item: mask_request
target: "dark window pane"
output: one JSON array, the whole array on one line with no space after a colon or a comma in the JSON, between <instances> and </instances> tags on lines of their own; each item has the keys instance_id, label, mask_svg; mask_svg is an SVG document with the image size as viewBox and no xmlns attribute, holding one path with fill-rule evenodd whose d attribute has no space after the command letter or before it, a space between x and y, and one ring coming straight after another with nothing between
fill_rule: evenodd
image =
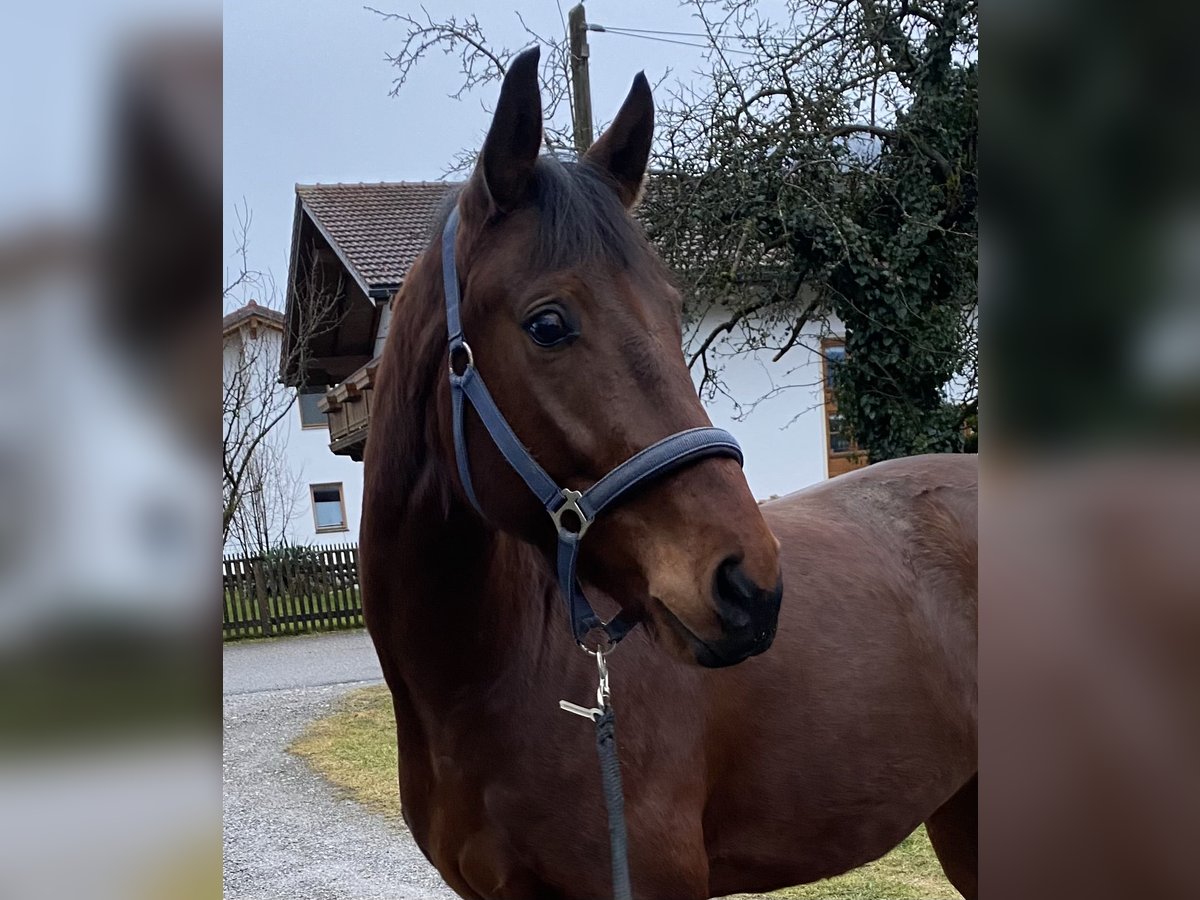
<instances>
[{"instance_id":1,"label":"dark window pane","mask_svg":"<svg viewBox=\"0 0 1200 900\"><path fill-rule=\"evenodd\" d=\"M301 421L303 426L322 426L327 425L327 415L318 409L318 403L324 396L325 391L320 391L299 394L299 404Z\"/></svg>"}]
</instances>

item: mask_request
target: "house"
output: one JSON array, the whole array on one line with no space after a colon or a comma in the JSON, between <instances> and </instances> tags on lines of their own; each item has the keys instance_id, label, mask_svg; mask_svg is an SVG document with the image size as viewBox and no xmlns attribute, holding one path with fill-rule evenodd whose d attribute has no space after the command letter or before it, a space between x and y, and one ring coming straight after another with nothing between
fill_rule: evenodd
<instances>
[{"instance_id":1,"label":"house","mask_svg":"<svg viewBox=\"0 0 1200 900\"><path fill-rule=\"evenodd\" d=\"M391 298L403 283L405 273L430 240L434 220L454 185L436 181L364 184L297 185L289 274L286 339L295 344L314 283L339 296L338 323L309 341L308 354L287 353L304 361L283 374L287 385L306 385L318 409L329 415L328 450L334 455L360 461L369 431L374 376L389 324ZM772 352L734 353L729 343L714 342L709 355L720 368L728 393L703 398L713 423L736 434L746 454L745 470L753 493L761 498L787 493L863 464L862 454L839 436L836 404L830 390L842 344L827 324L814 323L804 329L798 342L782 362L772 362ZM684 347L697 345L724 320L716 310L687 330Z\"/></svg>"},{"instance_id":2,"label":"house","mask_svg":"<svg viewBox=\"0 0 1200 900\"><path fill-rule=\"evenodd\" d=\"M404 275L428 243L432 221L455 185L443 182L409 182L405 183L297 185L288 279L285 355L291 363L282 374L285 384L304 388L329 418L329 452L361 462L367 431L376 363L386 338L391 298L403 283ZM306 328L305 315L315 296L336 296L337 308L330 328Z\"/></svg>"},{"instance_id":3,"label":"house","mask_svg":"<svg viewBox=\"0 0 1200 900\"><path fill-rule=\"evenodd\" d=\"M251 301L223 317L223 454L227 469L236 471L240 500L225 539L226 552L259 552L284 546L356 542L361 508L361 470L350 459L330 454L327 416L317 408L320 393L299 393L280 379L281 363L286 363L284 333L287 322L282 313ZM227 498L230 475L226 474Z\"/></svg>"}]
</instances>

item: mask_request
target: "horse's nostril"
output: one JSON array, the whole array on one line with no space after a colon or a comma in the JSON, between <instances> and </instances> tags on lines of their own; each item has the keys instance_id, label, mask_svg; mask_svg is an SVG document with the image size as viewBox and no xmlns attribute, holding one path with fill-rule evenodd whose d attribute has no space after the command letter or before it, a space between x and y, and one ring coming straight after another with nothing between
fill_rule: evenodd
<instances>
[{"instance_id":1,"label":"horse's nostril","mask_svg":"<svg viewBox=\"0 0 1200 900\"><path fill-rule=\"evenodd\" d=\"M750 606L755 598L761 591L742 569L740 557L732 556L723 561L717 568L715 576L715 592L721 616L727 625L736 628L744 628L751 624L751 611Z\"/></svg>"}]
</instances>

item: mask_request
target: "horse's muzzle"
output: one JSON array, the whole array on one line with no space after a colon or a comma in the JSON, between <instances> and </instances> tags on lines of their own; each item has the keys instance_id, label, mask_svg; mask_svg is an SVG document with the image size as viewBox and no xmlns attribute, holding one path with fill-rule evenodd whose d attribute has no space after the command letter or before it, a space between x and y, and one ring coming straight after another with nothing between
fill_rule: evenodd
<instances>
[{"instance_id":1,"label":"horse's muzzle","mask_svg":"<svg viewBox=\"0 0 1200 900\"><path fill-rule=\"evenodd\" d=\"M730 558L718 566L714 579L713 596L717 618L721 628L721 636L715 641L706 642L707 654L697 654L697 659L702 665L717 666L731 665L764 651L771 645L775 636L782 595L782 580L778 579L773 587L765 590L751 578L738 560Z\"/></svg>"},{"instance_id":2,"label":"horse's muzzle","mask_svg":"<svg viewBox=\"0 0 1200 900\"><path fill-rule=\"evenodd\" d=\"M667 618L674 631L687 644L699 665L714 668L734 665L769 648L775 637L782 594L782 579L769 589L762 588L751 579L736 560L730 559L719 566L714 577L713 600L719 632L711 637L701 637L667 609Z\"/></svg>"}]
</instances>

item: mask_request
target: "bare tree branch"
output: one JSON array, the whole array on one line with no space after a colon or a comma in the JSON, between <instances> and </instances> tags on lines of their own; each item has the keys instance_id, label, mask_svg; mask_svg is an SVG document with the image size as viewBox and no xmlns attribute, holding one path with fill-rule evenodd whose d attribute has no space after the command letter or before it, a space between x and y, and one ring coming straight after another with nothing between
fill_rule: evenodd
<instances>
[{"instance_id":1,"label":"bare tree branch","mask_svg":"<svg viewBox=\"0 0 1200 900\"><path fill-rule=\"evenodd\" d=\"M284 478L282 472L275 471L283 458L279 426L295 408L298 392L280 382L281 370L306 373L313 340L337 326L344 314L345 289L340 277L334 284L324 284L313 266L304 281L293 285L294 301L290 321L284 325L292 329L286 358L283 358L284 336L274 324L244 324L224 338L222 398L222 538L227 541L236 526L247 536L262 534L261 528L250 526L266 501L261 493ZM252 299L267 312L280 304L270 275L248 269L246 250L252 216L243 206L236 227L238 246L235 252L242 270L230 280L222 303L227 306ZM282 513L282 503L277 496L269 504L274 513ZM247 297L247 292L257 289L267 293Z\"/></svg>"}]
</instances>

